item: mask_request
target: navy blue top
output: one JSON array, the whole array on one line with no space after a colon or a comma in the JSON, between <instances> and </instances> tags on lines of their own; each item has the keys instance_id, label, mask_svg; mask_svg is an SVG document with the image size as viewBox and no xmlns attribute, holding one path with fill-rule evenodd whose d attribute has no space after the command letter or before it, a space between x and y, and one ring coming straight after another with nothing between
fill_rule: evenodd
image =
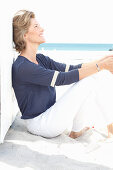
<instances>
[{"instance_id":1,"label":"navy blue top","mask_svg":"<svg viewBox=\"0 0 113 170\"><path fill-rule=\"evenodd\" d=\"M38 65L32 62L25 57L19 55L17 58L13 63L12 68L12 85L14 90L18 105L22 115L20 119L28 119L33 118L39 115L55 104L56 100L56 93L55 86L66 85L74 83L78 81L79 81L79 73L78 68L82 68L81 67L82 64L76 65L70 65L68 70L69 71L65 72L66 66L66 64L56 62L48 57L49 56L45 56L42 54L36 54L36 60L38 61Z\"/></svg>"}]
</instances>

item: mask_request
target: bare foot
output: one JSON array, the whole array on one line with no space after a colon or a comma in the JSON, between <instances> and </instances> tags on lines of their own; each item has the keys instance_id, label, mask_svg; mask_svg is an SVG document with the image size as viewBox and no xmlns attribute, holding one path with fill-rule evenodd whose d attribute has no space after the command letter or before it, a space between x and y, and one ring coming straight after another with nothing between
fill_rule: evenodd
<instances>
[{"instance_id":1,"label":"bare foot","mask_svg":"<svg viewBox=\"0 0 113 170\"><path fill-rule=\"evenodd\" d=\"M82 131L77 132L71 131L71 134L70 132L69 137L73 138L74 139L84 134L84 132L85 132L90 129L90 127L86 127L81 130Z\"/></svg>"},{"instance_id":2,"label":"bare foot","mask_svg":"<svg viewBox=\"0 0 113 170\"><path fill-rule=\"evenodd\" d=\"M113 137L113 123L111 124L110 124L107 126L108 130L108 138Z\"/></svg>"}]
</instances>

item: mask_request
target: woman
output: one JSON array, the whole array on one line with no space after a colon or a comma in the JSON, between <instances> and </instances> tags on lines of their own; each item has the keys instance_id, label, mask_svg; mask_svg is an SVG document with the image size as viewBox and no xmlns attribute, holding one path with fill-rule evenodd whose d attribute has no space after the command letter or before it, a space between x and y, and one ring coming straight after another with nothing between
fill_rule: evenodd
<instances>
[{"instance_id":1,"label":"woman","mask_svg":"<svg viewBox=\"0 0 113 170\"><path fill-rule=\"evenodd\" d=\"M66 129L70 130L68 135L72 138L78 137L91 127L94 126L101 127L106 126L108 129L108 138L113 134L113 107L111 99L113 95L113 56L107 56L99 60L87 63L76 65L71 65L69 66L65 64L56 62L48 57L41 54L37 54L37 49L40 44L45 42L43 34L44 31L37 21L33 12L24 10L19 10L16 14L13 19L13 34L14 48L19 52L19 56L13 64L12 69L12 83L20 110L22 114L21 119L25 120L28 131L33 134L42 136L47 138L51 138L59 135L63 133ZM68 85L73 84L63 96L56 102L56 95L55 86Z\"/></svg>"}]
</instances>

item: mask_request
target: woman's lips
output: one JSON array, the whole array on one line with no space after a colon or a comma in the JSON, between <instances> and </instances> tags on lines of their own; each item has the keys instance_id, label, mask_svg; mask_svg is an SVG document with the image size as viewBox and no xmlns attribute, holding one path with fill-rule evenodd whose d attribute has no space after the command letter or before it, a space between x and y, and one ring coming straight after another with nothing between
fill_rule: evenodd
<instances>
[{"instance_id":1,"label":"woman's lips","mask_svg":"<svg viewBox=\"0 0 113 170\"><path fill-rule=\"evenodd\" d=\"M40 34L40 37L44 37L44 35L42 34Z\"/></svg>"}]
</instances>

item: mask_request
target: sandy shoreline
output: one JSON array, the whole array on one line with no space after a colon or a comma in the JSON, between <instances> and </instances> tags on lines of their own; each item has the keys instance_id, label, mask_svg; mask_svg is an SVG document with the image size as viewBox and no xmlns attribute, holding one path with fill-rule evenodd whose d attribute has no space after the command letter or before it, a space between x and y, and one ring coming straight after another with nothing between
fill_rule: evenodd
<instances>
[{"instance_id":1,"label":"sandy shoreline","mask_svg":"<svg viewBox=\"0 0 113 170\"><path fill-rule=\"evenodd\" d=\"M20 119L20 113L18 113L14 122L6 135L4 143L0 145L0 168L2 169L7 167L15 170L17 169L36 170L108 170L113 168L113 160L112 162L113 154L113 141L111 141L105 140L105 137L98 133L92 130L88 132L83 136L82 137L75 140L70 138L65 134L63 134L57 137L52 139L48 139L38 136L33 135L28 132L25 126L25 122L24 121Z\"/></svg>"}]
</instances>

